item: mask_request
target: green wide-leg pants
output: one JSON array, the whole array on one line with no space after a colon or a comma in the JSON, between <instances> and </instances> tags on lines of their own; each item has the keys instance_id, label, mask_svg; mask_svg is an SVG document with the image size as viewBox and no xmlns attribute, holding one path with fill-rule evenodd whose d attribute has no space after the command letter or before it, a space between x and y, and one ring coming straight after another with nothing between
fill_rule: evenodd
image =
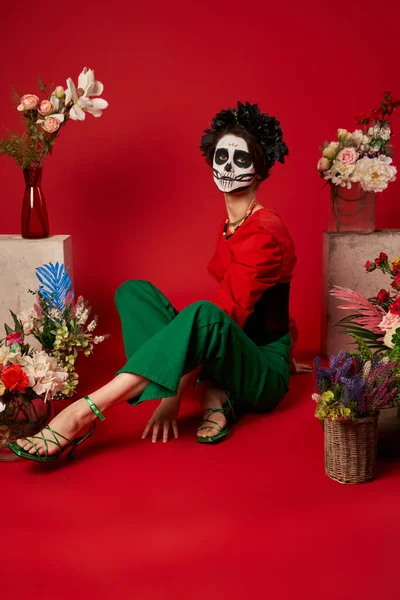
<instances>
[{"instance_id":1,"label":"green wide-leg pants","mask_svg":"<svg viewBox=\"0 0 400 600\"><path fill-rule=\"evenodd\" d=\"M194 302L179 313L158 289L147 281L133 280L124 283L117 289L115 298L122 325L123 337L127 361L125 365L118 373L128 372L138 374L147 378L151 381L142 393L128 402L134 405L146 400L175 396L182 376L202 364L200 379L212 381L228 392L235 407L245 410L268 411L275 407L288 391L291 339L289 334L265 346L257 346L225 312L213 303L206 301Z\"/></svg>"}]
</instances>

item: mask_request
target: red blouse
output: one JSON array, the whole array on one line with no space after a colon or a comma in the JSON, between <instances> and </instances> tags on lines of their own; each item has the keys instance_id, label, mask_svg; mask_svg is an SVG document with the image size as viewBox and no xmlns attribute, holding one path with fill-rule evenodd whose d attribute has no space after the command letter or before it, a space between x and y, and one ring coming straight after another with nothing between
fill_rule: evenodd
<instances>
[{"instance_id":1,"label":"red blouse","mask_svg":"<svg viewBox=\"0 0 400 600\"><path fill-rule=\"evenodd\" d=\"M241 328L245 327L248 317L254 310L256 304L261 298L266 290L280 283L290 283L296 262L296 258L293 240L278 214L270 209L264 208L256 211L239 227L233 235L225 239L222 234L223 224L219 233L215 252L208 265L208 270L219 284L217 291L212 301L227 313ZM294 319L289 319L289 327L294 345L297 340L297 331Z\"/></svg>"}]
</instances>

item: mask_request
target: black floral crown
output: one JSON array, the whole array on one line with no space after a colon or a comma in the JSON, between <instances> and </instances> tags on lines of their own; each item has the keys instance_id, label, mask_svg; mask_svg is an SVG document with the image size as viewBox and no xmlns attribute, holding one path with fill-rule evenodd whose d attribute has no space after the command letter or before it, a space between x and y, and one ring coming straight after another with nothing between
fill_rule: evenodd
<instances>
[{"instance_id":1,"label":"black floral crown","mask_svg":"<svg viewBox=\"0 0 400 600\"><path fill-rule=\"evenodd\" d=\"M244 104L239 101L235 109L229 108L216 114L212 121L210 129L206 129L202 138L200 148L204 156L209 157L209 152L221 135L237 128L243 128L251 135L260 148L265 158L267 173L276 161L284 163L284 157L288 155L288 146L282 141L283 134L280 127L280 123L276 118L265 113L261 113L257 104L251 105L248 101Z\"/></svg>"}]
</instances>

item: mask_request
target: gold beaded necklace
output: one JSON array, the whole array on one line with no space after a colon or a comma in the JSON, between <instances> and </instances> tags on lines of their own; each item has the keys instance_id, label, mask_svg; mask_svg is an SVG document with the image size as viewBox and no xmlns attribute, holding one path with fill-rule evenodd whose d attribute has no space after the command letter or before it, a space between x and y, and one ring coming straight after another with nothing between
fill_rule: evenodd
<instances>
[{"instance_id":1,"label":"gold beaded necklace","mask_svg":"<svg viewBox=\"0 0 400 600\"><path fill-rule=\"evenodd\" d=\"M232 236L235 232L245 221L253 212L255 207L257 203L257 199L253 199L250 203L245 213L241 218L234 222L230 222L228 217L225 222L223 230L223 235L225 239L227 239ZM228 233L228 227L231 232L232 233Z\"/></svg>"}]
</instances>

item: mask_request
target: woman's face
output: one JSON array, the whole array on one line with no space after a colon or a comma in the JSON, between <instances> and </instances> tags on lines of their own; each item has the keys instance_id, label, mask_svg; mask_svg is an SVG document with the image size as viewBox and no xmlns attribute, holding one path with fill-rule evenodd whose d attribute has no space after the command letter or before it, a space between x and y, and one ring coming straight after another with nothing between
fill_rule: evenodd
<instances>
[{"instance_id":1,"label":"woman's face","mask_svg":"<svg viewBox=\"0 0 400 600\"><path fill-rule=\"evenodd\" d=\"M225 134L217 143L213 159L213 170L214 180L219 190L226 193L241 191L247 189L255 179L256 173L251 155L246 141L242 138L233 134Z\"/></svg>"}]
</instances>

